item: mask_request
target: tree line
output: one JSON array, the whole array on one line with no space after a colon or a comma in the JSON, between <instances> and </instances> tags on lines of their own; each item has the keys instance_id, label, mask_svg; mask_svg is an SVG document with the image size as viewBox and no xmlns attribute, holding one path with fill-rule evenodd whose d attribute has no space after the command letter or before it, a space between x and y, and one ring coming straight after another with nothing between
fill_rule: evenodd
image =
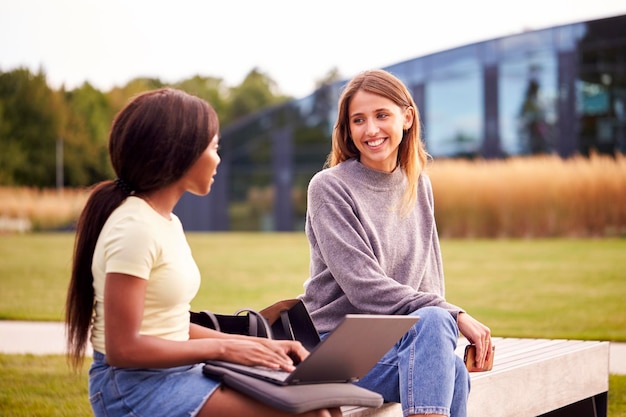
<instances>
[{"instance_id":1,"label":"tree line","mask_svg":"<svg viewBox=\"0 0 626 417\"><path fill-rule=\"evenodd\" d=\"M46 188L57 186L57 168L60 164L57 158L62 154L62 175L64 187L77 187L86 186L113 176L113 172L108 159L107 142L111 122L115 114L126 104L130 97L144 91L167 86L174 87L203 98L212 104L219 116L222 128L238 118L292 99L280 93L277 83L257 68L252 69L239 86L227 86L222 78L198 75L167 85L157 78L135 78L123 86L113 88L109 91L101 91L86 82L79 87L69 90L64 87L55 90L49 86L44 70L33 72L23 67L5 72L0 70L0 185ZM337 70L331 70L325 80L338 79ZM326 81L319 81L319 86Z\"/></svg>"}]
</instances>

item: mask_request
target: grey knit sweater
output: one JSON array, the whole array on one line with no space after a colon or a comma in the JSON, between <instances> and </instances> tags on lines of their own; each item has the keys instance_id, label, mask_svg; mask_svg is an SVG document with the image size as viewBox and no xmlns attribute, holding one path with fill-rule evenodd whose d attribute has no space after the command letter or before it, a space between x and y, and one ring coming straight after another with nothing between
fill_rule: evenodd
<instances>
[{"instance_id":1,"label":"grey knit sweater","mask_svg":"<svg viewBox=\"0 0 626 417\"><path fill-rule=\"evenodd\" d=\"M334 329L346 313L379 314L407 314L425 306L439 306L449 311L455 318L461 309L445 301L444 276L438 236L434 216L432 188L428 177L422 173L419 183L417 203L408 216L401 214L398 205L406 185L406 177L401 169L386 173L368 169L354 158L319 172L311 179L308 190L308 201L305 230L310 246L310 276L304 285L304 292L301 296L319 331L324 332Z\"/></svg>"}]
</instances>

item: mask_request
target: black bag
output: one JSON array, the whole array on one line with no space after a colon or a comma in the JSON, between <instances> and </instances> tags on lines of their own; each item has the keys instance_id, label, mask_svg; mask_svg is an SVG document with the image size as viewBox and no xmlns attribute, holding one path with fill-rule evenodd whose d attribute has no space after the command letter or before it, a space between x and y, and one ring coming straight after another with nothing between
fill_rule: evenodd
<instances>
[{"instance_id":1,"label":"black bag","mask_svg":"<svg viewBox=\"0 0 626 417\"><path fill-rule=\"evenodd\" d=\"M320 337L304 304L300 299L285 299L277 302L259 311L246 308L240 309L233 315L218 314L210 311L190 312L190 322L225 333L246 335L281 340L299 340L305 348L310 351L320 342Z\"/></svg>"},{"instance_id":2,"label":"black bag","mask_svg":"<svg viewBox=\"0 0 626 417\"><path fill-rule=\"evenodd\" d=\"M328 383L288 386L281 386L229 370L223 367L207 364L203 365L203 374L219 380L226 385L273 407L291 413L299 413L322 408L331 408L349 405L373 407L379 407L383 402L383 397L379 394L348 382L344 383ZM298 299L288 299L279 301L262 310L242 309L231 315L217 314L210 311L190 312L190 319L192 323L227 333L254 336L282 340L299 340L305 348L310 351L320 342L320 337L303 302Z\"/></svg>"},{"instance_id":3,"label":"black bag","mask_svg":"<svg viewBox=\"0 0 626 417\"><path fill-rule=\"evenodd\" d=\"M217 379L226 385L234 389L273 407L293 414L306 412L312 410L326 408L334 408L344 406L380 407L384 401L382 395L349 382L341 383L327 383L300 385L282 386L233 371L223 367L205 364L202 371L206 376Z\"/></svg>"}]
</instances>

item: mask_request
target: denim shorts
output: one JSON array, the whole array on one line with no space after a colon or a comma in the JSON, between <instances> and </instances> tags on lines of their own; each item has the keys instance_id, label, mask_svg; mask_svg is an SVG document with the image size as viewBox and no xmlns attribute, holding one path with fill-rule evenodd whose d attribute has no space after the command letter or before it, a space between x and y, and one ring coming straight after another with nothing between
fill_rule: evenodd
<instances>
[{"instance_id":1,"label":"denim shorts","mask_svg":"<svg viewBox=\"0 0 626 417\"><path fill-rule=\"evenodd\" d=\"M123 416L146 417L160 416L177 417L184 417L196 416L210 395L220 386L220 382L209 378L202 373L202 364L161 369L120 368L109 366L106 362L105 356L101 352L93 351L93 363L89 372L89 399L95 417L118 417Z\"/></svg>"}]
</instances>

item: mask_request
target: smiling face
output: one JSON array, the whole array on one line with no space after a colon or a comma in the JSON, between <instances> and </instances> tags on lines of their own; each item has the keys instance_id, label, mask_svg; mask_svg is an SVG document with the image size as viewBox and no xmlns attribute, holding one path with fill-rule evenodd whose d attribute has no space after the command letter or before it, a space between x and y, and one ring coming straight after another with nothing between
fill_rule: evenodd
<instances>
[{"instance_id":1,"label":"smiling face","mask_svg":"<svg viewBox=\"0 0 626 417\"><path fill-rule=\"evenodd\" d=\"M402 108L387 98L360 90L355 93L350 102L348 110L350 136L360 154L360 163L372 169L385 172L391 172L396 168L398 156L398 149L403 137L403 131L411 127L414 117L413 108Z\"/></svg>"}]
</instances>

